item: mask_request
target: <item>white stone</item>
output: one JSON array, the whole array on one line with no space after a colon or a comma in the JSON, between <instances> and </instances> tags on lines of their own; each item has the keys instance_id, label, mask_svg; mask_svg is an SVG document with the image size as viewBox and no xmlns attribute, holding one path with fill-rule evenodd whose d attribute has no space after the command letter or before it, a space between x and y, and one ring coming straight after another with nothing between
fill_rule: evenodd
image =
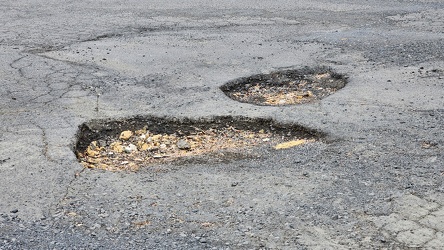
<instances>
[{"instance_id":1,"label":"white stone","mask_svg":"<svg viewBox=\"0 0 444 250\"><path fill-rule=\"evenodd\" d=\"M129 144L128 146L124 147L124 152L127 153L131 153L135 151L137 151L137 146L136 146L133 144Z\"/></svg>"}]
</instances>

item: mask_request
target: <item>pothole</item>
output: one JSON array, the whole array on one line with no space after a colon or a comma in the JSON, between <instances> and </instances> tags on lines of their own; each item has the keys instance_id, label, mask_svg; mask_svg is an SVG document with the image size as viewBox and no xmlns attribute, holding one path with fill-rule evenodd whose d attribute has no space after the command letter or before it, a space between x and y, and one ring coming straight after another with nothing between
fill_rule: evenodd
<instances>
[{"instance_id":1,"label":"pothole","mask_svg":"<svg viewBox=\"0 0 444 250\"><path fill-rule=\"evenodd\" d=\"M346 77L337 73L333 72L331 68L325 67L310 68L306 67L301 69L278 71L267 74L260 74L238 79L227 83L221 86L221 90L229 97L239 102L250 103L257 105L278 106L301 104L308 103L322 99L334 93L346 85Z\"/></svg>"},{"instance_id":2,"label":"pothole","mask_svg":"<svg viewBox=\"0 0 444 250\"><path fill-rule=\"evenodd\" d=\"M173 161L188 160L205 161L209 159L226 159L233 160L255 155L256 149L280 150L313 142L323 137L324 133L293 124L288 125L277 123L270 119L238 117L217 117L209 119L192 120L188 119L168 119L152 117L136 117L130 119L114 121L94 121L80 125L75 152L79 161L84 167L101 169L113 171L126 170L135 171L142 168Z\"/></svg>"}]
</instances>

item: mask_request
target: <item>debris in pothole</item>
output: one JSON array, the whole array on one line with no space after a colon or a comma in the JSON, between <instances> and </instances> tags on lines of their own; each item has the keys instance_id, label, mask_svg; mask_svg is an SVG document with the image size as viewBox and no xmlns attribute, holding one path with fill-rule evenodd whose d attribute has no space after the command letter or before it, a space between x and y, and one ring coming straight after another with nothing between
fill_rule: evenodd
<instances>
[{"instance_id":1,"label":"debris in pothole","mask_svg":"<svg viewBox=\"0 0 444 250\"><path fill-rule=\"evenodd\" d=\"M438 143L430 141L422 141L421 143L421 147L425 149L430 149L435 147L439 144Z\"/></svg>"},{"instance_id":2,"label":"debris in pothole","mask_svg":"<svg viewBox=\"0 0 444 250\"><path fill-rule=\"evenodd\" d=\"M119 138L123 140L127 140L134 134L132 133L134 132L130 131L126 130L128 131L124 131L121 133Z\"/></svg>"},{"instance_id":3,"label":"debris in pothole","mask_svg":"<svg viewBox=\"0 0 444 250\"><path fill-rule=\"evenodd\" d=\"M133 144L129 144L128 146L124 147L124 152L127 153L133 153L131 152L137 151L137 147Z\"/></svg>"},{"instance_id":4,"label":"debris in pothole","mask_svg":"<svg viewBox=\"0 0 444 250\"><path fill-rule=\"evenodd\" d=\"M345 78L333 72L327 68L310 69L306 68L302 70L290 70L254 76L227 83L220 88L226 95L233 99L241 102L250 103L258 105L281 106L308 103L313 101L322 99L331 94L344 87L346 83Z\"/></svg>"},{"instance_id":5,"label":"debris in pothole","mask_svg":"<svg viewBox=\"0 0 444 250\"><path fill-rule=\"evenodd\" d=\"M297 146L302 145L309 142L313 142L314 141L313 139L309 140L304 139L300 139L298 140L294 140L278 144L275 146L273 147L276 149L285 149Z\"/></svg>"},{"instance_id":6,"label":"debris in pothole","mask_svg":"<svg viewBox=\"0 0 444 250\"><path fill-rule=\"evenodd\" d=\"M178 149L184 150L188 150L192 148L191 147L190 143L189 143L185 140L184 139L180 139L177 143L176 146L177 144Z\"/></svg>"},{"instance_id":7,"label":"debris in pothole","mask_svg":"<svg viewBox=\"0 0 444 250\"><path fill-rule=\"evenodd\" d=\"M137 228L142 228L146 226L147 225L151 224L152 223L148 220L143 220L145 221L137 221L133 222L133 225Z\"/></svg>"},{"instance_id":8,"label":"debris in pothole","mask_svg":"<svg viewBox=\"0 0 444 250\"><path fill-rule=\"evenodd\" d=\"M175 133L158 133L152 132L147 128L133 131L127 130L123 131L117 136L105 142L92 141L83 152L77 152L79 160L84 167L101 169L114 171L121 170L128 170L135 171L142 167L158 162L164 162L173 160L183 157L202 155L213 153L220 153L222 156L224 151L229 150L236 150L268 145L271 147L275 145L276 149L288 148L314 141L311 139L302 139L275 133L271 130L267 130L262 129L258 131L239 129L232 126L201 129L198 128L193 132L184 133L178 129Z\"/></svg>"}]
</instances>

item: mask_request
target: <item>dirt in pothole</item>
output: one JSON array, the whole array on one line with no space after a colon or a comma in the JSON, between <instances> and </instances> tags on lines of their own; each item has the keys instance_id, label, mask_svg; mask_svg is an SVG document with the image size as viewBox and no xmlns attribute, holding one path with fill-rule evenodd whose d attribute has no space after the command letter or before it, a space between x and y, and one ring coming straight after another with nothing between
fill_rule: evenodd
<instances>
[{"instance_id":1,"label":"dirt in pothole","mask_svg":"<svg viewBox=\"0 0 444 250\"><path fill-rule=\"evenodd\" d=\"M226 126L205 126L201 128L192 126L193 129L188 128L183 131L179 129L167 132L160 132L154 128L151 132L149 125L137 130L124 130L113 136L107 136L95 139L81 149L76 150L77 156L81 164L87 168L94 168L114 171L125 170L136 171L143 167L146 167L158 163L163 163L177 160L189 157L207 157L213 155L218 155L218 157L222 157L253 149L259 146L263 146L273 148L276 150L297 146L315 141L314 136L310 135L302 136L300 131L295 130L281 131L277 133L274 128L256 129L248 129L227 124Z\"/></svg>"},{"instance_id":2,"label":"dirt in pothole","mask_svg":"<svg viewBox=\"0 0 444 250\"><path fill-rule=\"evenodd\" d=\"M226 84L220 88L226 95L233 99L241 102L250 103L258 105L279 106L299 104L307 103L322 99L332 94L345 86L346 82L344 77L333 72L329 68L306 69L300 70L291 70L276 72L269 74L257 75L250 77L237 80Z\"/></svg>"}]
</instances>

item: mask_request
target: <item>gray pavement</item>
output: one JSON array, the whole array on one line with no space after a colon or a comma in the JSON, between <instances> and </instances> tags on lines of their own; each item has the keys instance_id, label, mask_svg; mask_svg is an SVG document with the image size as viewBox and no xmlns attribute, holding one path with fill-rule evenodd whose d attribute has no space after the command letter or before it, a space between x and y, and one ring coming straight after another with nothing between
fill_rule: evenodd
<instances>
[{"instance_id":1,"label":"gray pavement","mask_svg":"<svg viewBox=\"0 0 444 250\"><path fill-rule=\"evenodd\" d=\"M4 1L0 3L0 234L0 249L352 249L444 249L444 3L438 0L410 1L361 0L357 1L191 1L42 1ZM258 158L150 166L136 173L115 173L83 169L73 153L79 124L96 119L125 119L136 115L196 119L217 116L236 116L271 118L281 123L298 124L328 133L324 141L284 150L257 149ZM220 85L237 78L277 70L321 66L328 66L348 77L348 86L320 102L296 106L269 107L240 103L230 99L219 90Z\"/></svg>"}]
</instances>

